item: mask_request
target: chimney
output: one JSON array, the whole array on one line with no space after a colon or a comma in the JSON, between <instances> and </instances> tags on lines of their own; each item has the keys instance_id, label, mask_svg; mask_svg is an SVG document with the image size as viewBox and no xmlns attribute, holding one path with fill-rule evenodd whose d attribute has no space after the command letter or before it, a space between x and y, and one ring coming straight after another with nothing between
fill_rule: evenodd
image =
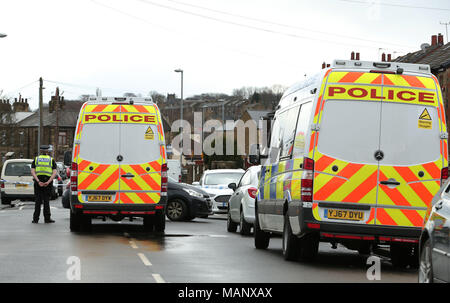
<instances>
[{"instance_id":1,"label":"chimney","mask_svg":"<svg viewBox=\"0 0 450 303\"><path fill-rule=\"evenodd\" d=\"M438 41L438 45L442 46L443 45L444 45L443 35L440 33L439 32L438 36L437 40L438 39L437 43Z\"/></svg>"},{"instance_id":2,"label":"chimney","mask_svg":"<svg viewBox=\"0 0 450 303\"><path fill-rule=\"evenodd\" d=\"M351 60L355 60L355 52L352 51L351 54Z\"/></svg>"},{"instance_id":3,"label":"chimney","mask_svg":"<svg viewBox=\"0 0 450 303\"><path fill-rule=\"evenodd\" d=\"M437 45L437 35L432 35L431 40L431 46L433 46Z\"/></svg>"},{"instance_id":4,"label":"chimney","mask_svg":"<svg viewBox=\"0 0 450 303\"><path fill-rule=\"evenodd\" d=\"M393 61L392 60L391 54L388 54L387 57L387 61L389 62Z\"/></svg>"},{"instance_id":5,"label":"chimney","mask_svg":"<svg viewBox=\"0 0 450 303\"><path fill-rule=\"evenodd\" d=\"M382 53L382 57L381 60L382 62L386 62L386 54L384 53Z\"/></svg>"},{"instance_id":6,"label":"chimney","mask_svg":"<svg viewBox=\"0 0 450 303\"><path fill-rule=\"evenodd\" d=\"M355 60L360 60L360 54L358 51L355 56Z\"/></svg>"},{"instance_id":7,"label":"chimney","mask_svg":"<svg viewBox=\"0 0 450 303\"><path fill-rule=\"evenodd\" d=\"M322 69L325 69L326 65L326 63L324 61L322 64Z\"/></svg>"}]
</instances>

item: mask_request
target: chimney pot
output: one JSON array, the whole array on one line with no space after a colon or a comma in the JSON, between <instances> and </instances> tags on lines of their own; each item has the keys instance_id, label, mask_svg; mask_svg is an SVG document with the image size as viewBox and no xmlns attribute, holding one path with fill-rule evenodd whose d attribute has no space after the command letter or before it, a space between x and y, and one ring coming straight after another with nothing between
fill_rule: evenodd
<instances>
[{"instance_id":1,"label":"chimney pot","mask_svg":"<svg viewBox=\"0 0 450 303\"><path fill-rule=\"evenodd\" d=\"M326 63L324 61L322 64L322 68L323 70L326 66Z\"/></svg>"},{"instance_id":2,"label":"chimney pot","mask_svg":"<svg viewBox=\"0 0 450 303\"><path fill-rule=\"evenodd\" d=\"M381 59L382 62L386 62L386 54L384 53L382 53L382 59L381 57L382 61Z\"/></svg>"},{"instance_id":3,"label":"chimney pot","mask_svg":"<svg viewBox=\"0 0 450 303\"><path fill-rule=\"evenodd\" d=\"M444 43L443 36L440 32L438 35L438 45L441 45L441 47Z\"/></svg>"},{"instance_id":4,"label":"chimney pot","mask_svg":"<svg viewBox=\"0 0 450 303\"><path fill-rule=\"evenodd\" d=\"M437 35L432 35L431 40L431 46L433 46L437 45Z\"/></svg>"},{"instance_id":5,"label":"chimney pot","mask_svg":"<svg viewBox=\"0 0 450 303\"><path fill-rule=\"evenodd\" d=\"M358 51L355 56L356 61L357 60L360 60L360 54Z\"/></svg>"},{"instance_id":6,"label":"chimney pot","mask_svg":"<svg viewBox=\"0 0 450 303\"><path fill-rule=\"evenodd\" d=\"M390 62L391 62L392 59L391 54L388 54L387 57L387 61Z\"/></svg>"},{"instance_id":7,"label":"chimney pot","mask_svg":"<svg viewBox=\"0 0 450 303\"><path fill-rule=\"evenodd\" d=\"M330 67L330 64L327 64L327 67Z\"/></svg>"},{"instance_id":8,"label":"chimney pot","mask_svg":"<svg viewBox=\"0 0 450 303\"><path fill-rule=\"evenodd\" d=\"M351 60L355 60L355 52L352 51L351 54Z\"/></svg>"}]
</instances>

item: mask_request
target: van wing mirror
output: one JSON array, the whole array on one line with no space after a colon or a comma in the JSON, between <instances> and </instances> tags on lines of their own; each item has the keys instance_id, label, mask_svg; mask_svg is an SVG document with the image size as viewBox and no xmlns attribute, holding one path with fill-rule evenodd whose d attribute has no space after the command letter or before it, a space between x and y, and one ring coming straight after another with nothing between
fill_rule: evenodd
<instances>
[{"instance_id":1,"label":"van wing mirror","mask_svg":"<svg viewBox=\"0 0 450 303\"><path fill-rule=\"evenodd\" d=\"M67 166L71 166L72 160L72 151L66 151L64 154L64 165Z\"/></svg>"}]
</instances>

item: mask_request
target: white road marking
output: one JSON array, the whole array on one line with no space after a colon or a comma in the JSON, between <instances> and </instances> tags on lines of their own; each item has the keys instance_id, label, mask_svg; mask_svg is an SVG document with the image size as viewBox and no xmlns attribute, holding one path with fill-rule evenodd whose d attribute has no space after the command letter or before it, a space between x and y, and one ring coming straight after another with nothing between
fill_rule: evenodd
<instances>
[{"instance_id":1,"label":"white road marking","mask_svg":"<svg viewBox=\"0 0 450 303\"><path fill-rule=\"evenodd\" d=\"M145 266L149 266L153 265L151 263L143 253L138 253L138 255L143 263L144 263Z\"/></svg>"},{"instance_id":2,"label":"white road marking","mask_svg":"<svg viewBox=\"0 0 450 303\"><path fill-rule=\"evenodd\" d=\"M50 205L50 209L59 209L57 207L51 206Z\"/></svg>"},{"instance_id":3,"label":"white road marking","mask_svg":"<svg viewBox=\"0 0 450 303\"><path fill-rule=\"evenodd\" d=\"M23 210L24 206L20 206L22 207L19 207L19 210Z\"/></svg>"},{"instance_id":4,"label":"white road marking","mask_svg":"<svg viewBox=\"0 0 450 303\"><path fill-rule=\"evenodd\" d=\"M229 237L226 235L208 235L209 237L222 238Z\"/></svg>"},{"instance_id":5,"label":"white road marking","mask_svg":"<svg viewBox=\"0 0 450 303\"><path fill-rule=\"evenodd\" d=\"M166 283L166 281L162 278L160 274L152 274L153 277L157 283Z\"/></svg>"},{"instance_id":6,"label":"white road marking","mask_svg":"<svg viewBox=\"0 0 450 303\"><path fill-rule=\"evenodd\" d=\"M129 242L131 247L134 249L138 249L138 247L134 241L135 240L130 240Z\"/></svg>"}]
</instances>

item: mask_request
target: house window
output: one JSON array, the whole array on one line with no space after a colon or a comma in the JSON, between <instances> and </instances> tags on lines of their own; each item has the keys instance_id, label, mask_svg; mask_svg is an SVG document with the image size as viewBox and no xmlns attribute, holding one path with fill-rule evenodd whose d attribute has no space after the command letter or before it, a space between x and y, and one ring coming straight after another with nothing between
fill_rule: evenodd
<instances>
[{"instance_id":1,"label":"house window","mask_svg":"<svg viewBox=\"0 0 450 303\"><path fill-rule=\"evenodd\" d=\"M58 145L66 145L67 143L67 133L65 132L59 132L58 139Z\"/></svg>"}]
</instances>

